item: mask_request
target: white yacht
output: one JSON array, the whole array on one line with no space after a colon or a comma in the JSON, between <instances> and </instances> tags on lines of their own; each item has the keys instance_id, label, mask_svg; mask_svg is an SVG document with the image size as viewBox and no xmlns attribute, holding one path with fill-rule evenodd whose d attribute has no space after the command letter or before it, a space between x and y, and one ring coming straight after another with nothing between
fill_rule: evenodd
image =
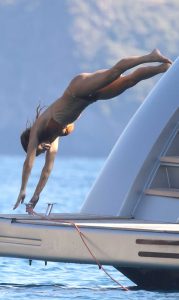
<instances>
[{"instance_id":1,"label":"white yacht","mask_svg":"<svg viewBox=\"0 0 179 300\"><path fill-rule=\"evenodd\" d=\"M47 216L10 215L0 214L0 256L20 258L26 258L30 260L36 260L92 264L96 262L90 252L91 251L100 264L113 266L140 287L147 289L179 289L179 158L179 57L167 72L161 78L135 114L113 148L79 213L75 214L51 214ZM79 229L88 247L88 249L80 236Z\"/></svg>"}]
</instances>

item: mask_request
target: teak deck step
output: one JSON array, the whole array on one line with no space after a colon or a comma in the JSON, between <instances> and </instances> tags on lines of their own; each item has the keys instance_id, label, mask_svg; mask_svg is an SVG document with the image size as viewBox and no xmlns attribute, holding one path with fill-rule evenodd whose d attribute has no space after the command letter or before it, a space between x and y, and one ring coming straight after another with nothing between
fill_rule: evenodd
<instances>
[{"instance_id":1,"label":"teak deck step","mask_svg":"<svg viewBox=\"0 0 179 300\"><path fill-rule=\"evenodd\" d=\"M149 188L151 189L146 189L145 192L145 194L149 195L162 196L166 197L179 198L179 189L173 189L169 188L171 189L163 188Z\"/></svg>"},{"instance_id":2,"label":"teak deck step","mask_svg":"<svg viewBox=\"0 0 179 300\"><path fill-rule=\"evenodd\" d=\"M179 164L179 156L164 156L160 158L160 162L162 163L175 164Z\"/></svg>"}]
</instances>

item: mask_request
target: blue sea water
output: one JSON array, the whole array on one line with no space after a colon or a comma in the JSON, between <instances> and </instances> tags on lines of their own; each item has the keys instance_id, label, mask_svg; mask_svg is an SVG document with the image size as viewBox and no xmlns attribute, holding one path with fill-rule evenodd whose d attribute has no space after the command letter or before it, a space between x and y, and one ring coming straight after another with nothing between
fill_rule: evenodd
<instances>
[{"instance_id":1,"label":"blue sea water","mask_svg":"<svg viewBox=\"0 0 179 300\"><path fill-rule=\"evenodd\" d=\"M130 288L130 291L124 292L95 265L81 265L49 262L46 267L42 261L33 261L31 266L28 265L28 260L23 259L5 258L0 258L0 299L14 299L23 300L28 298L29 300L38 299L65 299L75 299L88 300L92 299L101 300L134 299L145 299L149 300L156 299L160 300L167 299L179 299L179 293L175 292L147 291L138 289L133 283L111 266L104 267L110 274L123 285ZM52 174L42 194L36 210L39 212L45 212L47 202L55 202L54 212L78 212L91 186L104 163L104 159L84 158L62 158L58 157L56 161ZM0 213L14 213L12 209L19 191L23 161L23 157L17 156L0 156L0 190L1 192ZM39 158L36 162L28 184L27 195L27 201L29 201L39 177L40 171L43 165L43 159ZM25 208L22 204L15 213L24 213Z\"/></svg>"}]
</instances>

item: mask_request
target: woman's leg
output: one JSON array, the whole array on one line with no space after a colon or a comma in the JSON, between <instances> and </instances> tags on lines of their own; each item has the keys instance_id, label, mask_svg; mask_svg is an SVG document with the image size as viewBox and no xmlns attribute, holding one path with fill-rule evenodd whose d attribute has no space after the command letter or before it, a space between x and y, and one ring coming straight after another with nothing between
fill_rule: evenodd
<instances>
[{"instance_id":1,"label":"woman's leg","mask_svg":"<svg viewBox=\"0 0 179 300\"><path fill-rule=\"evenodd\" d=\"M163 64L156 66L140 67L130 74L125 76L122 76L107 86L102 89L98 90L97 94L96 95L97 99L101 99L102 100L114 98L122 93L126 90L134 86L139 82L146 79L150 78L160 73L163 73L172 65L168 63L163 63Z\"/></svg>"},{"instance_id":2,"label":"woman's leg","mask_svg":"<svg viewBox=\"0 0 179 300\"><path fill-rule=\"evenodd\" d=\"M167 63L172 63L172 61L162 55L158 49L154 49L152 52L146 55L142 56L135 56L127 58L122 59L122 60L111 68L111 70L116 70L116 73L119 69L121 70L121 74L126 71L141 64L146 63L156 62Z\"/></svg>"},{"instance_id":3,"label":"woman's leg","mask_svg":"<svg viewBox=\"0 0 179 300\"><path fill-rule=\"evenodd\" d=\"M74 78L70 84L70 89L75 97L85 97L90 95L88 94L95 94L97 90L101 89L112 83L114 81L125 71L143 63L156 62L160 62L167 63L171 62L170 60L162 55L159 50L153 50L152 52L146 55L142 56L132 56L134 57L125 58L121 60L110 69L104 70L100 70L94 73L84 73Z\"/></svg>"}]
</instances>

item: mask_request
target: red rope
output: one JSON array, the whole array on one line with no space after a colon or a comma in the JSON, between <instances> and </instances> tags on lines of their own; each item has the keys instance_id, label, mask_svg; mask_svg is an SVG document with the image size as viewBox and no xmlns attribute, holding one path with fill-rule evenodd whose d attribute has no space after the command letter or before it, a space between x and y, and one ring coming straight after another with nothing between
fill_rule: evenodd
<instances>
[{"instance_id":1,"label":"red rope","mask_svg":"<svg viewBox=\"0 0 179 300\"><path fill-rule=\"evenodd\" d=\"M71 221L61 220L60 219L56 220L52 220L47 217L41 215L37 213L33 210L33 215L40 217L42 219L47 220L53 223L56 222L60 223L64 223L68 224L73 225L76 230L79 234L80 237L83 243L92 257L94 261L95 261L101 271L102 269L104 273L114 282L121 288L126 291L129 291L128 288L119 283L119 281L115 280L104 268L100 263L87 244L85 240L86 238L86 236L80 230L79 226L75 223Z\"/></svg>"}]
</instances>

